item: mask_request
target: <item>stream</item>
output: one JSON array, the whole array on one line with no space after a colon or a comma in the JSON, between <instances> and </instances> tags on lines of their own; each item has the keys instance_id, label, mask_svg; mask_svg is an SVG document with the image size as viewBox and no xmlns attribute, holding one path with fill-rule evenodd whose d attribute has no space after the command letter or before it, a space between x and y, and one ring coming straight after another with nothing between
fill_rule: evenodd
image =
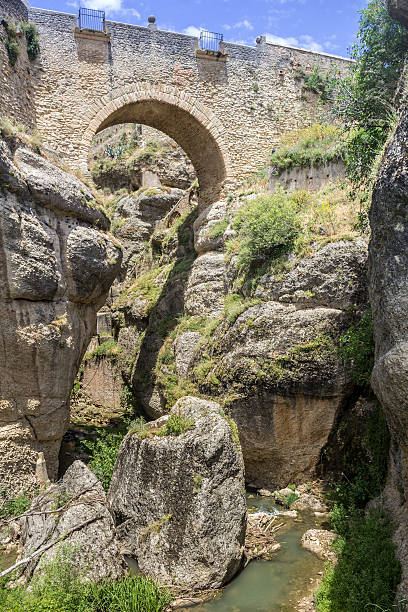
<instances>
[{"instance_id":1,"label":"stream","mask_svg":"<svg viewBox=\"0 0 408 612\"><path fill-rule=\"evenodd\" d=\"M311 582L316 579L325 564L318 557L302 548L300 542L302 535L310 528L322 528L321 523L312 514L300 513L297 520L285 518L285 525L274 535L282 548L275 555L271 561L265 561L261 560L253 561L213 600L182 610L190 612L295 612L298 602L309 593ZM249 511L266 510L272 513L279 513L280 511L271 498L248 496L248 505Z\"/></svg>"}]
</instances>

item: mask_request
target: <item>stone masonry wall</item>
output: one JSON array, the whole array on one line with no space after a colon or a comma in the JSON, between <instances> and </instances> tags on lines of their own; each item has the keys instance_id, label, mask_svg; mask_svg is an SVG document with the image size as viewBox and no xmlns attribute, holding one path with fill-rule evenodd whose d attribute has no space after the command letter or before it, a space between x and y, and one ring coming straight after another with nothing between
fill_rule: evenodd
<instances>
[{"instance_id":1,"label":"stone masonry wall","mask_svg":"<svg viewBox=\"0 0 408 612\"><path fill-rule=\"evenodd\" d=\"M226 43L227 61L197 57L195 51L198 39L187 35L106 21L106 35L76 31L76 16L31 8L30 19L36 23L40 33L42 75L34 93L38 127L48 144L64 155L71 165L86 171L88 153L93 136L99 130L121 122L133 121L149 125L165 132L179 143L192 160L202 187L213 198L231 183L241 180L266 164L271 149L276 145L281 133L306 124L314 106L302 94L302 81L297 76L300 70L310 71L317 65L322 71L347 69L348 60L323 54L265 43L264 39L255 47Z\"/></svg>"},{"instance_id":2,"label":"stone masonry wall","mask_svg":"<svg viewBox=\"0 0 408 612\"><path fill-rule=\"evenodd\" d=\"M5 45L0 39L0 116L7 116L32 128L35 122L33 99L33 93L36 68L27 56L25 40L24 35L19 35L19 55L15 65L11 67ZM23 19L28 21L28 5L21 0L0 0L0 21L3 20L14 25ZM0 37L6 37L6 28L0 24Z\"/></svg>"}]
</instances>

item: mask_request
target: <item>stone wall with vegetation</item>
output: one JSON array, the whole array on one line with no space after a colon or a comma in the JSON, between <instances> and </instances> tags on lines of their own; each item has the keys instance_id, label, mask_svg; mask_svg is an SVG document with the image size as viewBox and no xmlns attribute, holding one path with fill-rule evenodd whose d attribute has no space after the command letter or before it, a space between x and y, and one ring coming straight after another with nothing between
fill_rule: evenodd
<instances>
[{"instance_id":1,"label":"stone wall with vegetation","mask_svg":"<svg viewBox=\"0 0 408 612\"><path fill-rule=\"evenodd\" d=\"M28 22L28 8L26 3L21 0L0 0L0 19L8 23L8 27L0 24L0 114L10 118L32 128L35 122L34 86L39 74L39 67L37 62L29 57L26 38L25 34L18 25L23 21Z\"/></svg>"}]
</instances>

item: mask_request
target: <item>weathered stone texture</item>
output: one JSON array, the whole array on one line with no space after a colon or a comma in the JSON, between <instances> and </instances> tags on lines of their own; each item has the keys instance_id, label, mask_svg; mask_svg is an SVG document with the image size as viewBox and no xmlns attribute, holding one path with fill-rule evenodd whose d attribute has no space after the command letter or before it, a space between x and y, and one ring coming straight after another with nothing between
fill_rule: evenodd
<instances>
[{"instance_id":1,"label":"weathered stone texture","mask_svg":"<svg viewBox=\"0 0 408 612\"><path fill-rule=\"evenodd\" d=\"M68 552L67 545L72 553L70 560L71 564L80 571L80 577L83 581L88 580L97 581L105 578L118 579L126 574L125 566L117 541L112 517L107 506L106 495L100 482L87 466L80 461L76 461L69 468L60 482L52 485L43 493L34 499L31 508L34 515L21 520L22 526L21 542L23 546L22 556L26 557L48 544L56 543L46 551L34 559L25 567L23 577L28 580L35 574L63 548ZM61 512L52 514L40 514L62 507ZM67 538L63 536L73 530Z\"/></svg>"},{"instance_id":2,"label":"weathered stone texture","mask_svg":"<svg viewBox=\"0 0 408 612\"><path fill-rule=\"evenodd\" d=\"M91 223L107 227L109 222L100 212L87 205L87 189L79 181L30 151L20 148L13 154L4 141L0 149L0 172L3 191L0 196L0 286L1 336L2 348L0 360L0 485L11 493L33 484L38 451L44 452L50 477L55 478L58 468L58 454L61 440L69 420L69 397L77 370L94 331L97 311L103 303L107 292L119 270L122 252L102 231L95 228ZM56 184L56 176L60 179L60 193Z\"/></svg>"},{"instance_id":3,"label":"weathered stone texture","mask_svg":"<svg viewBox=\"0 0 408 612\"><path fill-rule=\"evenodd\" d=\"M97 131L118 123L129 122L143 123L165 132L181 146L193 163L201 186L203 204L217 200L226 181L240 181L265 164L267 154L276 144L282 132L308 122L314 106L302 99L302 80L296 77L299 69L310 70L316 65L324 71L334 67L343 71L349 60L271 44L258 44L255 48L226 42L227 62L219 62L197 57L195 51L197 40L191 36L108 21L106 27L109 38L102 36L88 41L75 35L76 16L31 8L30 17L40 30L42 78L35 90L35 101L39 130L47 142L54 147L72 164L86 170L91 141ZM83 53L85 44L92 46L92 54ZM99 57L95 57L95 49L99 46Z\"/></svg>"},{"instance_id":4,"label":"weathered stone texture","mask_svg":"<svg viewBox=\"0 0 408 612\"><path fill-rule=\"evenodd\" d=\"M330 184L345 178L345 164L341 161L334 161L322 166L304 167L295 167L279 173L273 166L269 168L268 174L269 180L269 188L274 191L278 185L286 190L291 191L300 189L303 190L317 191Z\"/></svg>"},{"instance_id":5,"label":"weathered stone texture","mask_svg":"<svg viewBox=\"0 0 408 612\"><path fill-rule=\"evenodd\" d=\"M190 397L178 401L171 412L195 421L192 429L178 436L152 436L139 440L136 434L129 433L121 445L108 496L117 527L118 536L125 552L136 559L141 572L150 575L165 584L173 584L193 589L219 588L230 580L239 569L243 557L246 523L246 507L244 491L244 473L241 451L233 436L230 425L222 415L219 404ZM148 424L151 430L157 430L169 417L164 417L158 422Z\"/></svg>"},{"instance_id":6,"label":"weathered stone texture","mask_svg":"<svg viewBox=\"0 0 408 612\"><path fill-rule=\"evenodd\" d=\"M370 218L372 233L370 248L370 298L373 312L376 353L375 365L372 376L372 385L387 415L392 434L401 449L402 455L401 461L405 491L408 495L408 446L407 442L408 422L408 307L407 303L408 265L408 225L406 207L408 188L408 109L405 109L395 135L386 151L374 190Z\"/></svg>"},{"instance_id":7,"label":"weathered stone texture","mask_svg":"<svg viewBox=\"0 0 408 612\"><path fill-rule=\"evenodd\" d=\"M0 39L0 115L9 117L31 127L34 125L35 112L34 107L33 92L34 84L38 76L38 63L30 61L27 55L25 37L19 34L18 38L19 48L19 55L15 66L11 66L5 45ZM20 21L28 19L28 3L18 0L0 0L0 18L15 25ZM6 37L6 29L0 24L0 37Z\"/></svg>"}]
</instances>

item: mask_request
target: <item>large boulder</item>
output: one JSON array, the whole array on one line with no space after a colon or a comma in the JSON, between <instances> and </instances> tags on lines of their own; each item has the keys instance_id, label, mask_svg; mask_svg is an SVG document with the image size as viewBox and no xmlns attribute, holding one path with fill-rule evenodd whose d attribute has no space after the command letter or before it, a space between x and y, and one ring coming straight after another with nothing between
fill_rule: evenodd
<instances>
[{"instance_id":1,"label":"large boulder","mask_svg":"<svg viewBox=\"0 0 408 612\"><path fill-rule=\"evenodd\" d=\"M0 309L1 317L0 334L2 349L0 359L0 488L14 494L35 484L35 468L39 451L45 454L49 476L53 479L57 476L60 442L69 422L69 399L76 373L96 326L96 313L103 304L107 293L120 268L121 250L103 230L109 226L108 220L96 207L89 190L77 179L31 151L19 147L13 154L6 142L0 144L0 277Z\"/></svg>"},{"instance_id":2,"label":"large boulder","mask_svg":"<svg viewBox=\"0 0 408 612\"><path fill-rule=\"evenodd\" d=\"M243 460L239 444L233 432L235 426L227 421L217 403L189 397L178 400L171 412L173 416L190 420L191 429L180 435L156 435L168 417L162 417L161 421L149 425L150 429L141 434L129 433L121 444L108 496L110 506L116 522L118 536L124 552L137 560L140 571L166 584L172 584L194 590L219 588L230 580L240 567L244 550L246 515Z\"/></svg>"},{"instance_id":3,"label":"large boulder","mask_svg":"<svg viewBox=\"0 0 408 612\"><path fill-rule=\"evenodd\" d=\"M106 495L100 482L87 466L80 461L76 461L69 468L60 482L52 485L33 501L31 509L27 517L21 519L22 525L21 537L23 546L22 558L29 556L41 548L50 544L54 544L41 554L33 558L25 568L23 574L26 580L36 573L64 547L75 553L69 559L81 572L81 577L85 580L97 581L106 578L117 579L125 575L126 569L115 534L115 529L111 515L107 507ZM58 512L54 512L59 508L63 509Z\"/></svg>"},{"instance_id":4,"label":"large boulder","mask_svg":"<svg viewBox=\"0 0 408 612\"><path fill-rule=\"evenodd\" d=\"M247 483L254 487L279 488L291 482L306 482L313 477L322 449L326 444L340 409L353 388L349 373L337 350L337 341L349 324L348 315L337 309L323 308L298 308L294 305L275 302L262 302L248 308L231 324L219 325L207 343L202 344L195 357L193 375L197 375L200 392L208 394L219 394L227 399L229 412L237 424L245 463Z\"/></svg>"}]
</instances>

